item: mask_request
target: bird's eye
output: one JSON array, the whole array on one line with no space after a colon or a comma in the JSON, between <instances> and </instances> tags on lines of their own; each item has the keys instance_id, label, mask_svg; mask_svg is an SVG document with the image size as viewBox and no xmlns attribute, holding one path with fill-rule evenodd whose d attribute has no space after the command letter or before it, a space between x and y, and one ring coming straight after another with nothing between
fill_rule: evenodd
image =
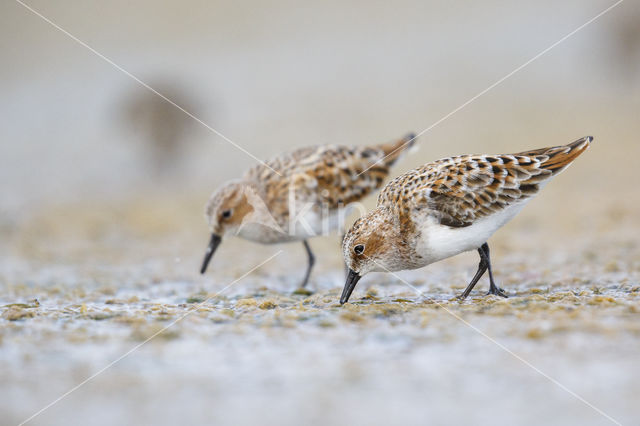
<instances>
[{"instance_id":1,"label":"bird's eye","mask_svg":"<svg viewBox=\"0 0 640 426\"><path fill-rule=\"evenodd\" d=\"M230 210L226 210L222 212L222 218L226 219L232 216L232 211Z\"/></svg>"},{"instance_id":2,"label":"bird's eye","mask_svg":"<svg viewBox=\"0 0 640 426\"><path fill-rule=\"evenodd\" d=\"M359 255L363 253L365 248L364 245L360 244L359 244L354 247L354 252Z\"/></svg>"}]
</instances>

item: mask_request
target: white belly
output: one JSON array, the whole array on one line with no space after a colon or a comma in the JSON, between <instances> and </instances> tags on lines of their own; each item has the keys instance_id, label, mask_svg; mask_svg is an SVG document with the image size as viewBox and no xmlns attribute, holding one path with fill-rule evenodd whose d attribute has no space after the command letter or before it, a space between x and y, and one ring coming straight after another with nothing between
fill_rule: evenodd
<instances>
[{"instance_id":1,"label":"white belly","mask_svg":"<svg viewBox=\"0 0 640 426\"><path fill-rule=\"evenodd\" d=\"M335 229L335 220L333 214L324 215L319 212L312 210L305 212L300 212L296 215L290 218L290 221L288 225L290 235L298 239L305 239L317 236L327 235Z\"/></svg>"},{"instance_id":2,"label":"white belly","mask_svg":"<svg viewBox=\"0 0 640 426\"><path fill-rule=\"evenodd\" d=\"M291 217L288 228L291 236L300 239L305 239L317 236L326 236L338 232L336 231L344 232L345 221L354 208L350 204L341 209L309 209L305 211L301 211L293 217Z\"/></svg>"},{"instance_id":3,"label":"white belly","mask_svg":"<svg viewBox=\"0 0 640 426\"><path fill-rule=\"evenodd\" d=\"M324 236L332 234L339 230L344 232L344 223L352 208L348 206L341 210L331 209L316 209L304 206L294 215L290 217L288 221L284 220L279 225L274 219L266 220L252 220L243 223L237 233L237 235L245 239L265 244L281 243L293 241L299 241L319 236Z\"/></svg>"},{"instance_id":4,"label":"white belly","mask_svg":"<svg viewBox=\"0 0 640 426\"><path fill-rule=\"evenodd\" d=\"M423 257L424 266L464 252L477 249L491 237L495 231L512 219L525 205L526 201L508 207L502 211L481 219L469 226L461 228L455 228L441 225L432 217L428 217L422 225L420 238L416 247L416 252Z\"/></svg>"}]
</instances>

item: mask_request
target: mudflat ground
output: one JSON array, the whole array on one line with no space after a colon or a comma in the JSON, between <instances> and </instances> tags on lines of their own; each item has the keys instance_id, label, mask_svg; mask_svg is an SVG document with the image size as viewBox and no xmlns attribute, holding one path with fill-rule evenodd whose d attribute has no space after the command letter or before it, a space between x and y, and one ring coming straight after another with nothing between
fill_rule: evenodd
<instances>
[{"instance_id":1,"label":"mudflat ground","mask_svg":"<svg viewBox=\"0 0 640 426\"><path fill-rule=\"evenodd\" d=\"M400 275L373 274L361 280L349 304L339 307L338 300L344 278L337 237L313 240L318 262L307 294L294 291L304 269L304 252L299 244L266 247L238 240L225 241L203 278L197 272L207 238L200 199L190 198L171 203L161 198L86 205L52 206L4 225L0 281L0 406L3 424L19 424L75 387L80 386L31 420L31 424L111 424L121 422L167 424L196 421L223 424L386 424L390 423L429 424L635 424L640 416L637 396L640 392L640 244L637 235L640 204L633 197L619 198L599 192L601 203L572 190L569 183L544 193L490 241L497 281L511 296L507 299L484 295L489 285L485 277L467 301L455 299L475 272L477 254L471 253ZM232 282L274 255L268 262L229 287Z\"/></svg>"}]
</instances>

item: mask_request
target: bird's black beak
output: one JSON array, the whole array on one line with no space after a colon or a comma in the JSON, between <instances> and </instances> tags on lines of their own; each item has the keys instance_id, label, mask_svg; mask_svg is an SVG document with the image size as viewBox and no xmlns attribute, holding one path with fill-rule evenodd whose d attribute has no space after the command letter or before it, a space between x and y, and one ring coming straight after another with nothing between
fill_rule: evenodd
<instances>
[{"instance_id":1,"label":"bird's black beak","mask_svg":"<svg viewBox=\"0 0 640 426\"><path fill-rule=\"evenodd\" d=\"M350 269L343 289L342 295L340 299L340 303L341 305L347 302L353 291L357 283L361 277L358 273Z\"/></svg>"},{"instance_id":2,"label":"bird's black beak","mask_svg":"<svg viewBox=\"0 0 640 426\"><path fill-rule=\"evenodd\" d=\"M204 274L211 259L214 253L221 241L221 236L214 234L212 234L209 244L206 251L200 273Z\"/></svg>"}]
</instances>

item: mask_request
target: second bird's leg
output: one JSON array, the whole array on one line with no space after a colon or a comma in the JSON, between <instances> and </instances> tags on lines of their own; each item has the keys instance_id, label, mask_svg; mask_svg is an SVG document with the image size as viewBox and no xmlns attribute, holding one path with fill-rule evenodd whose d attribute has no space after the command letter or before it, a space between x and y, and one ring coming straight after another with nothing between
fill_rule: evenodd
<instances>
[{"instance_id":1,"label":"second bird's leg","mask_svg":"<svg viewBox=\"0 0 640 426\"><path fill-rule=\"evenodd\" d=\"M313 266L315 262L315 258L307 241L303 239L303 244L306 250L308 257L308 264L304 279L303 280L301 284L302 289L303 288L307 285L310 275Z\"/></svg>"},{"instance_id":2,"label":"second bird's leg","mask_svg":"<svg viewBox=\"0 0 640 426\"><path fill-rule=\"evenodd\" d=\"M486 294L491 294L496 295L507 298L508 297L504 292L504 291L497 286L494 281L490 261L490 252L488 244L484 243L479 250L481 257L485 262L489 273L490 283L490 291Z\"/></svg>"},{"instance_id":3,"label":"second bird's leg","mask_svg":"<svg viewBox=\"0 0 640 426\"><path fill-rule=\"evenodd\" d=\"M478 250L481 259L479 263L477 272L476 273L469 284L466 288L461 296L462 299L465 299L470 293L475 286L479 279L480 279L487 269L487 265L483 255L484 253L482 248L479 248Z\"/></svg>"}]
</instances>

